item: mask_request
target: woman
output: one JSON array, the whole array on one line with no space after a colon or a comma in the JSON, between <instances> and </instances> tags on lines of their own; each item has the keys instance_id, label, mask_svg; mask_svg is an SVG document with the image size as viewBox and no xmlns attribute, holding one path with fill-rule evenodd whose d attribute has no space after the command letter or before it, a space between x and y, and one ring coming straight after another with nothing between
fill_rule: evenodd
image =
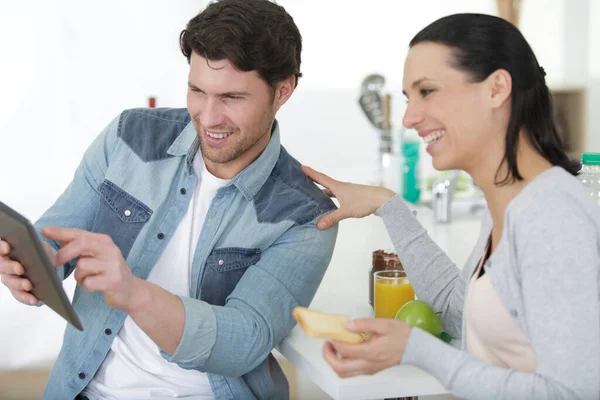
<instances>
[{"instance_id":1,"label":"woman","mask_svg":"<svg viewBox=\"0 0 600 400\"><path fill-rule=\"evenodd\" d=\"M441 18L421 31L412 39L405 65L403 86L408 102L403 124L420 132L437 170L461 169L469 173L484 194L489 208L482 222L480 237L463 269L459 270L428 236L401 198L387 189L339 182L304 166L305 173L339 200L340 208L319 221L319 227L325 230L344 218L363 217L375 212L382 218L418 297L430 303L441 316L446 331L456 339L453 347L426 332L395 320L363 319L350 322L349 330L373 332L373 338L365 344L326 343L323 357L341 377L374 373L398 363L415 365L431 373L456 396L471 399L600 399L600 320L599 287L600 209L588 195L563 150L552 119L551 101L542 70L526 40L514 26L499 18L485 15L461 14Z\"/></svg>"}]
</instances>

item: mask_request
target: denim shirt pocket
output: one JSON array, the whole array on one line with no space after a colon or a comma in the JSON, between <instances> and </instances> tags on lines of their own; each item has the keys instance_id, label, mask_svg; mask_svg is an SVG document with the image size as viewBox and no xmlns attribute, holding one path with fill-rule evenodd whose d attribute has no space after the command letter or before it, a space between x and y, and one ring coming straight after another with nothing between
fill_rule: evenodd
<instances>
[{"instance_id":1,"label":"denim shirt pocket","mask_svg":"<svg viewBox=\"0 0 600 400\"><path fill-rule=\"evenodd\" d=\"M124 258L127 258L130 251L141 230L152 214L152 210L138 200L110 181L106 180L100 185L99 190L101 197L99 207L94 222L92 230L93 232L105 234L109 235L121 251Z\"/></svg>"},{"instance_id":2,"label":"denim shirt pocket","mask_svg":"<svg viewBox=\"0 0 600 400\"><path fill-rule=\"evenodd\" d=\"M207 259L205 271L200 286L200 299L212 305L225 305L226 298L231 294L239 281L249 266L256 264L261 259L261 253L260 249L252 248L244 248L230 247L214 249Z\"/></svg>"}]
</instances>

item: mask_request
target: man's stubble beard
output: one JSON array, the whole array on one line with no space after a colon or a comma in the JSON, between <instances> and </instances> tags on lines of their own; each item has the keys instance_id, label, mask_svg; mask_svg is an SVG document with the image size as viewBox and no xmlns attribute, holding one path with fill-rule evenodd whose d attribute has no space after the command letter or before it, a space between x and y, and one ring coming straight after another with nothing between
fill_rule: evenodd
<instances>
[{"instance_id":1,"label":"man's stubble beard","mask_svg":"<svg viewBox=\"0 0 600 400\"><path fill-rule=\"evenodd\" d=\"M206 135L205 130L201 128L199 123L193 119L193 123L199 136L200 147L203 157L212 162L220 164L224 164L233 161L241 156L253 147L256 143L262 139L264 135L270 135L270 131L274 117L268 108L262 115L261 120L254 126L250 127L250 131L254 134L248 134L242 138L239 142L233 144L234 148L225 148L226 152L218 151L212 151L213 149L206 144L204 135ZM236 127L236 131L231 136L233 137L241 133Z\"/></svg>"}]
</instances>

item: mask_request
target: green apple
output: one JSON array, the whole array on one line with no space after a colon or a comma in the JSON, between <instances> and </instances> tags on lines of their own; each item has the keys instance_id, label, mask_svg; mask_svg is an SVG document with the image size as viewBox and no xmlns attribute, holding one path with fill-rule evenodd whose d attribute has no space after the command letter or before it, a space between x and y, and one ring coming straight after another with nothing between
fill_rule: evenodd
<instances>
[{"instance_id":1,"label":"green apple","mask_svg":"<svg viewBox=\"0 0 600 400\"><path fill-rule=\"evenodd\" d=\"M395 319L400 320L412 327L418 327L439 338L443 331L443 325L433 308L426 302L422 300L414 300L407 303L401 308L400 308L396 314Z\"/></svg>"}]
</instances>

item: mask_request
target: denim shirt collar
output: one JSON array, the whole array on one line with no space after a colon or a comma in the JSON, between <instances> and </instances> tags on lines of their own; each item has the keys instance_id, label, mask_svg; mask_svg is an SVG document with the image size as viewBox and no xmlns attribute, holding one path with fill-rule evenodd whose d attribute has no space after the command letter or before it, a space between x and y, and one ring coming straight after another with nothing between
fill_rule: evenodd
<instances>
[{"instance_id":1,"label":"denim shirt collar","mask_svg":"<svg viewBox=\"0 0 600 400\"><path fill-rule=\"evenodd\" d=\"M258 192L267 180L272 171L275 166L280 154L280 136L278 123L276 119L272 125L271 138L266 148L256 160L248 166L232 179L231 183L237 187L244 196L246 200L251 200ZM199 148L199 141L197 132L192 122L190 122L175 140L168 150L168 154L175 156L182 156L187 155L188 164L191 164L196 152Z\"/></svg>"},{"instance_id":2,"label":"denim shirt collar","mask_svg":"<svg viewBox=\"0 0 600 400\"><path fill-rule=\"evenodd\" d=\"M198 134L191 120L188 124L175 140L169 148L167 153L174 156L178 156L191 155L193 159L193 157L199 146Z\"/></svg>"}]
</instances>

